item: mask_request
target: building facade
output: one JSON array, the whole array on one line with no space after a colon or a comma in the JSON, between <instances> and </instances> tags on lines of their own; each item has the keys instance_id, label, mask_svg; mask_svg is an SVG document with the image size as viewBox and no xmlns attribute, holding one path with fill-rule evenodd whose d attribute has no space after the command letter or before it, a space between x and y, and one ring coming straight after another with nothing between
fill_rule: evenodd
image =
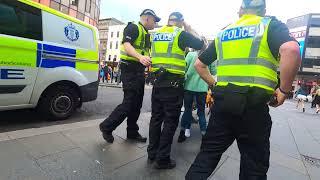
<instances>
[{"instance_id":1,"label":"building facade","mask_svg":"<svg viewBox=\"0 0 320 180\"><path fill-rule=\"evenodd\" d=\"M97 26L99 18L100 12L100 4L101 0L32 0L34 1L42 4L62 12L66 14L74 17L85 22L94 26Z\"/></svg>"},{"instance_id":2,"label":"building facade","mask_svg":"<svg viewBox=\"0 0 320 180\"><path fill-rule=\"evenodd\" d=\"M296 88L302 83L307 85L310 89L316 84L320 84L320 14L309 14L293 18L292 18L287 21L287 25L290 31L292 37L295 37L298 42L299 41L302 60L302 63L295 82L293 86Z\"/></svg>"},{"instance_id":3,"label":"building facade","mask_svg":"<svg viewBox=\"0 0 320 180\"><path fill-rule=\"evenodd\" d=\"M106 48L111 46L109 45L108 47L108 41L109 37L113 39L114 42L113 35L112 38L110 33L109 35L110 27L120 25L124 26L124 23L114 18L108 18L106 19L100 19L98 24L99 36L100 40L100 45L99 49L100 53L100 62L104 62L104 63L109 60L109 57L106 55L108 48ZM120 35L122 36L122 34L123 30L122 30ZM117 30L113 30L111 31L115 31Z\"/></svg>"},{"instance_id":4,"label":"building facade","mask_svg":"<svg viewBox=\"0 0 320 180\"><path fill-rule=\"evenodd\" d=\"M108 38L106 54L106 61L107 63L111 63L118 64L118 63L120 60L120 47L122 42L123 36L123 32L126 25L115 25L109 27Z\"/></svg>"}]
</instances>

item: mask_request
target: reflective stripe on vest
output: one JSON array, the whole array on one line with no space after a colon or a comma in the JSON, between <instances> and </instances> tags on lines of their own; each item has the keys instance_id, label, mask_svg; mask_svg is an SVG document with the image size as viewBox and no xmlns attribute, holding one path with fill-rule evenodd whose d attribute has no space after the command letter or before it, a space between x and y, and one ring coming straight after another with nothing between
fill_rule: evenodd
<instances>
[{"instance_id":1,"label":"reflective stripe on vest","mask_svg":"<svg viewBox=\"0 0 320 180\"><path fill-rule=\"evenodd\" d=\"M249 65L247 66L254 65L261 66L266 68L272 70L272 72L277 73L277 64L276 64L269 60L258 57L259 52L261 43L266 29L271 19L266 17L261 19L261 22L255 27L259 30L253 38L253 40L250 51L250 54L248 58L240 58L224 59L223 55L223 51L222 38L223 33L220 33L219 36L217 45L218 51L218 67L226 66ZM272 80L267 78L262 77L250 76L224 76L218 75L218 86L220 82L224 83L228 82L237 83L252 84L256 84L266 86L273 89L275 88L278 82ZM219 75L219 69L218 72Z\"/></svg>"},{"instance_id":2,"label":"reflective stripe on vest","mask_svg":"<svg viewBox=\"0 0 320 180\"><path fill-rule=\"evenodd\" d=\"M183 55L175 54L161 53L152 53L152 57L158 57L169 58L173 58L185 61L185 57Z\"/></svg>"},{"instance_id":3,"label":"reflective stripe on vest","mask_svg":"<svg viewBox=\"0 0 320 180\"><path fill-rule=\"evenodd\" d=\"M160 69L161 67L167 69L172 69L180 71L185 71L185 67L183 66L172 65L166 64L155 64L151 67L155 69Z\"/></svg>"},{"instance_id":4,"label":"reflective stripe on vest","mask_svg":"<svg viewBox=\"0 0 320 180\"><path fill-rule=\"evenodd\" d=\"M265 78L258 77L248 76L219 76L221 77L217 77L217 81L220 82L233 82L246 83L255 84L259 84L270 87L273 87L277 85L278 84L273 81Z\"/></svg>"},{"instance_id":5,"label":"reflective stripe on vest","mask_svg":"<svg viewBox=\"0 0 320 180\"><path fill-rule=\"evenodd\" d=\"M219 66L236 65L258 65L274 70L272 71L277 71L277 65L276 65L269 61L264 59L256 58L248 58L244 59L241 58L237 59L233 59L221 60L217 62L218 67Z\"/></svg>"}]
</instances>

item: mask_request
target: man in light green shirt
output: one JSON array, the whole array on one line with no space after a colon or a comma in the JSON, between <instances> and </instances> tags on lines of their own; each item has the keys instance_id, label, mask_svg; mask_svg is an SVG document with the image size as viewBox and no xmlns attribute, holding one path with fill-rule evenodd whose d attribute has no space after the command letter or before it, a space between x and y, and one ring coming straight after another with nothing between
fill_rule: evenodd
<instances>
[{"instance_id":1,"label":"man in light green shirt","mask_svg":"<svg viewBox=\"0 0 320 180\"><path fill-rule=\"evenodd\" d=\"M202 135L204 135L206 131L206 126L207 126L206 122L205 113L205 105L206 97L208 89L208 84L203 80L201 78L197 72L194 67L195 62L198 57L198 52L189 52L186 57L186 63L187 63L185 79L184 92L184 106L185 110L182 117L181 122L181 129L179 137L177 142L184 142L188 136L190 138L190 132L192 117L192 107L194 99L196 99L197 109L197 113L199 118L199 122L200 128ZM215 67L212 65L209 67L212 74L215 74Z\"/></svg>"}]
</instances>

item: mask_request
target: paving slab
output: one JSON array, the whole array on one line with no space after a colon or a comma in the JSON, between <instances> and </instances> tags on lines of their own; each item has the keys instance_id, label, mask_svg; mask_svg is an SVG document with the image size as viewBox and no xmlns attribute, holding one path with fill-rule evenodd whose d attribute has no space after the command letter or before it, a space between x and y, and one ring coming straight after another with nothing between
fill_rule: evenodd
<instances>
[{"instance_id":1,"label":"paving slab","mask_svg":"<svg viewBox=\"0 0 320 180\"><path fill-rule=\"evenodd\" d=\"M48 178L46 175L39 167L35 162L33 158L27 153L27 149L21 144L17 141L3 141L5 142L0 142L0 180L23 180L28 179L32 180L37 178L42 180L46 180Z\"/></svg>"},{"instance_id":2,"label":"paving slab","mask_svg":"<svg viewBox=\"0 0 320 180\"><path fill-rule=\"evenodd\" d=\"M320 145L312 136L308 131L304 125L304 122L300 119L296 119L292 118L292 119L288 121L292 130L295 140L296 143L298 147L300 154L305 155L312 157L319 158L320 160Z\"/></svg>"},{"instance_id":3,"label":"paving slab","mask_svg":"<svg viewBox=\"0 0 320 180\"><path fill-rule=\"evenodd\" d=\"M40 166L42 170L46 172L46 173L51 179L56 180L95 180L103 180L108 178L108 175L104 169L102 165L96 162L87 156L88 155L79 148L69 150L59 153L51 155L38 159L37 162Z\"/></svg>"},{"instance_id":4,"label":"paving slab","mask_svg":"<svg viewBox=\"0 0 320 180\"><path fill-rule=\"evenodd\" d=\"M107 143L104 139L103 140L102 134L99 129L98 126L92 126L94 127L83 128L65 131L61 132L65 137L69 139L75 144L80 147L84 147L82 148L87 149L98 147L96 146L105 147L112 144ZM114 135L115 141L115 142L120 143L122 143L126 140L124 140L118 136Z\"/></svg>"},{"instance_id":5,"label":"paving slab","mask_svg":"<svg viewBox=\"0 0 320 180\"><path fill-rule=\"evenodd\" d=\"M307 157L303 158L303 160L307 170L310 177L310 179L315 180L319 180L320 178L320 159L314 159L310 157Z\"/></svg>"},{"instance_id":6,"label":"paving slab","mask_svg":"<svg viewBox=\"0 0 320 180\"><path fill-rule=\"evenodd\" d=\"M91 127L95 125L98 125L102 120L100 119L95 120L85 121L73 123L68 124L56 125L38 128L33 128L21 130L14 131L8 132L7 133L10 139L16 139L30 137L44 134L60 132L62 131L74 129L87 127Z\"/></svg>"},{"instance_id":7,"label":"paving slab","mask_svg":"<svg viewBox=\"0 0 320 180\"><path fill-rule=\"evenodd\" d=\"M292 157L300 160L300 154L298 149L290 127L287 121L287 118L283 115L282 114L282 118L273 118L274 114L280 113L275 111L272 115L273 122L270 139L270 149L281 153Z\"/></svg>"},{"instance_id":8,"label":"paving slab","mask_svg":"<svg viewBox=\"0 0 320 180\"><path fill-rule=\"evenodd\" d=\"M24 145L28 151L33 157L38 158L63 151L71 149L76 148L76 145L72 143L72 142L59 132L57 133L47 134L30 137L26 138L18 139L18 141Z\"/></svg>"},{"instance_id":9,"label":"paving slab","mask_svg":"<svg viewBox=\"0 0 320 180\"><path fill-rule=\"evenodd\" d=\"M164 180L180 180L184 179L185 174L178 169L177 168L170 170L157 170L153 168L153 165L148 164L147 161L147 156L144 156L144 157L137 160L119 168L115 171L112 174L112 180Z\"/></svg>"},{"instance_id":10,"label":"paving slab","mask_svg":"<svg viewBox=\"0 0 320 180\"><path fill-rule=\"evenodd\" d=\"M229 157L226 161L219 169L211 178L210 180L234 180L239 178L239 174L240 162ZM308 176L295 171L284 167L279 165L276 165L272 164L268 172L268 180L280 180L284 179L297 180L309 180Z\"/></svg>"},{"instance_id":11,"label":"paving slab","mask_svg":"<svg viewBox=\"0 0 320 180\"><path fill-rule=\"evenodd\" d=\"M114 142L111 146L107 143L102 144L92 147L81 147L81 149L87 153L89 157L95 160L95 161L99 161L104 167L106 169L111 171L117 168L133 161L142 157L146 155L146 152L143 150L130 143L126 142L120 144L116 142Z\"/></svg>"},{"instance_id":12,"label":"paving slab","mask_svg":"<svg viewBox=\"0 0 320 180\"><path fill-rule=\"evenodd\" d=\"M273 165L274 164L280 165L287 168L298 172L302 174L306 175L308 174L304 164L302 160L299 160L295 158L291 157L281 153L274 151L271 150L270 155L270 161Z\"/></svg>"},{"instance_id":13,"label":"paving slab","mask_svg":"<svg viewBox=\"0 0 320 180\"><path fill-rule=\"evenodd\" d=\"M138 123L139 128L139 132L142 136L147 137L149 137L149 126L151 115L151 113L141 113L137 123ZM127 129L127 124L126 120L114 131L114 135L115 134L123 139L127 140L127 134L126 127ZM135 145L140 148L143 148L147 146L149 142L149 138L148 138L146 143L140 143L134 142Z\"/></svg>"}]
</instances>

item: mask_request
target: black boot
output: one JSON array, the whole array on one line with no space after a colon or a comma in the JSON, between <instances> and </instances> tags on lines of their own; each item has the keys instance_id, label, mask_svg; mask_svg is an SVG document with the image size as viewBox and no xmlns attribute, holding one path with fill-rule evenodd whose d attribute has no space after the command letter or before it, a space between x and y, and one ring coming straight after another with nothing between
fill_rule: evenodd
<instances>
[{"instance_id":1,"label":"black boot","mask_svg":"<svg viewBox=\"0 0 320 180\"><path fill-rule=\"evenodd\" d=\"M154 167L156 169L172 169L176 167L176 164L175 160L170 159L170 160L166 162L156 161Z\"/></svg>"},{"instance_id":2,"label":"black boot","mask_svg":"<svg viewBox=\"0 0 320 180\"><path fill-rule=\"evenodd\" d=\"M178 143L182 143L183 142L186 140L185 132L186 131L182 130L181 129L180 134L178 138Z\"/></svg>"},{"instance_id":3,"label":"black boot","mask_svg":"<svg viewBox=\"0 0 320 180\"><path fill-rule=\"evenodd\" d=\"M154 157L148 156L148 162L147 160L148 164L153 164L153 162L154 162L156 158Z\"/></svg>"},{"instance_id":4,"label":"black boot","mask_svg":"<svg viewBox=\"0 0 320 180\"><path fill-rule=\"evenodd\" d=\"M103 129L102 122L99 126L100 130L102 133L102 135L104 139L105 140L109 143L113 143L114 142L114 138L112 134L112 131L105 131L107 130Z\"/></svg>"},{"instance_id":5,"label":"black boot","mask_svg":"<svg viewBox=\"0 0 320 180\"><path fill-rule=\"evenodd\" d=\"M142 136L138 133L139 134L133 135L127 135L127 139L129 140L133 140L133 141L145 143L147 140L147 138Z\"/></svg>"},{"instance_id":6,"label":"black boot","mask_svg":"<svg viewBox=\"0 0 320 180\"><path fill-rule=\"evenodd\" d=\"M109 143L113 143L114 142L114 138L112 134L112 131L111 133L107 132L102 132L102 135L105 140Z\"/></svg>"}]
</instances>

